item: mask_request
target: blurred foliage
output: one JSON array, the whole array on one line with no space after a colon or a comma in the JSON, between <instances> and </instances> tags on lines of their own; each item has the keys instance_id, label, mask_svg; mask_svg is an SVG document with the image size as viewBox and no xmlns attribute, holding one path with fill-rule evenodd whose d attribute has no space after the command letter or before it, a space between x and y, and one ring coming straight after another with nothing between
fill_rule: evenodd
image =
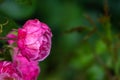
<instances>
[{"instance_id":1,"label":"blurred foliage","mask_svg":"<svg viewBox=\"0 0 120 80\"><path fill-rule=\"evenodd\" d=\"M107 0L0 0L0 26L2 25L2 32L0 36L4 36L10 31L19 27L24 24L26 20L31 19L37 18L41 21L46 23L50 26L53 33L52 46L51 55L50 53L49 57L42 62L40 62L41 72L38 80L120 80L120 47L120 36L119 32L120 26L120 4L120 0L109 0L106 2ZM6 41L1 41L0 44L0 52L1 54L3 44L6 44ZM2 24L6 23L5 25Z\"/></svg>"},{"instance_id":2,"label":"blurred foliage","mask_svg":"<svg viewBox=\"0 0 120 80\"><path fill-rule=\"evenodd\" d=\"M0 36L5 36L13 29L17 29L18 27L16 23L11 19L8 17L6 17L2 15L0 16L0 20L1 30L0 28L1 31Z\"/></svg>"},{"instance_id":3,"label":"blurred foliage","mask_svg":"<svg viewBox=\"0 0 120 80\"><path fill-rule=\"evenodd\" d=\"M0 54L0 60L11 61L12 61L11 55L10 52L10 48L8 47L2 47L4 48L3 53Z\"/></svg>"}]
</instances>

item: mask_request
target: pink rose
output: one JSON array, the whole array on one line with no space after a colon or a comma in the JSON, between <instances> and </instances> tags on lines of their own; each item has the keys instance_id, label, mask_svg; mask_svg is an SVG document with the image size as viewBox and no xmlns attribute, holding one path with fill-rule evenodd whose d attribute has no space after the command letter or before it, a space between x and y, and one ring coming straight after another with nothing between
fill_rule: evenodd
<instances>
[{"instance_id":1,"label":"pink rose","mask_svg":"<svg viewBox=\"0 0 120 80\"><path fill-rule=\"evenodd\" d=\"M52 34L50 29L45 23L41 22L37 19L33 20L29 20L24 24L23 28L18 29L18 43L17 43L22 55L26 57L28 60L41 61L43 60L49 55L51 47L51 40Z\"/></svg>"},{"instance_id":2,"label":"pink rose","mask_svg":"<svg viewBox=\"0 0 120 80\"><path fill-rule=\"evenodd\" d=\"M23 57L19 52L18 54L18 48L14 48L14 52L13 61L14 64L18 70L22 75L23 80L37 80L38 76L39 76L40 70L38 63L39 62L33 61L27 61L29 60L25 58L27 57Z\"/></svg>"},{"instance_id":3,"label":"pink rose","mask_svg":"<svg viewBox=\"0 0 120 80\"><path fill-rule=\"evenodd\" d=\"M8 33L6 37L8 38L8 42L10 45L14 43L17 38L17 35L13 34L16 32L14 31L10 31L12 32Z\"/></svg>"},{"instance_id":4,"label":"pink rose","mask_svg":"<svg viewBox=\"0 0 120 80\"><path fill-rule=\"evenodd\" d=\"M13 65L11 62L5 61L0 61L0 80L22 80L20 74L17 70Z\"/></svg>"}]
</instances>

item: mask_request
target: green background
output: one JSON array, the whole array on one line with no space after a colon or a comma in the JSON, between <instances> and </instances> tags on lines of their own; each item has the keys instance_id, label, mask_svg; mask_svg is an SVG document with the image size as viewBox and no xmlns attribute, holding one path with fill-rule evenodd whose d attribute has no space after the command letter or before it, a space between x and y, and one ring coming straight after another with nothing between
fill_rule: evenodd
<instances>
[{"instance_id":1,"label":"green background","mask_svg":"<svg viewBox=\"0 0 120 80\"><path fill-rule=\"evenodd\" d=\"M52 47L50 55L43 61L39 63L40 65L41 71L38 80L109 80L111 79L116 80L120 80L119 76L120 70L120 56L120 51L119 53L120 43L119 38L120 38L119 34L120 24L120 0L110 0L106 3L104 3L108 0L0 0L0 24L5 23L6 19L9 21L7 25L3 26L3 31L0 35L4 36L11 30L22 26L27 20L36 18L45 23L48 24L51 29L53 34L52 41ZM107 10L104 10L105 6L109 6ZM108 11L108 15L107 17L107 13Z\"/></svg>"}]
</instances>

